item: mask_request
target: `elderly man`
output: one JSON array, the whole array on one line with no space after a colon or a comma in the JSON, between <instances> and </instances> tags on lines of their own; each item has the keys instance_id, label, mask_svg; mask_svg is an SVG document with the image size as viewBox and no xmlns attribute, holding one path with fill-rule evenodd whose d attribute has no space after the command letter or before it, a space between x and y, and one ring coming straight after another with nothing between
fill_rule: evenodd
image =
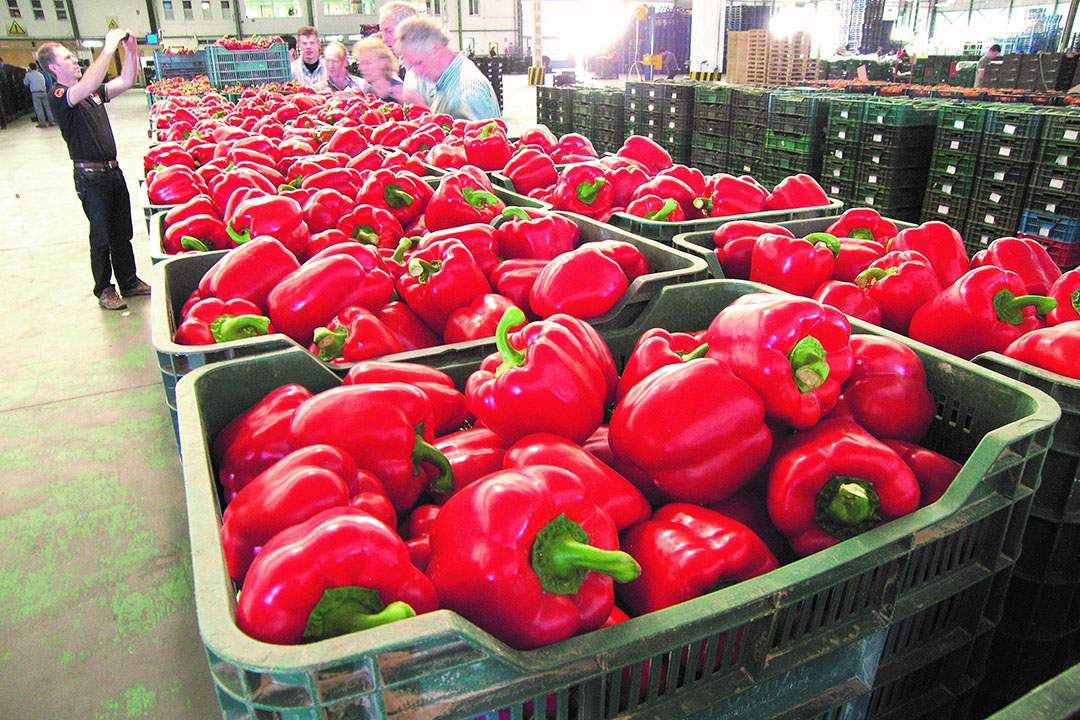
<instances>
[{"instance_id":1,"label":"elderly man","mask_svg":"<svg viewBox=\"0 0 1080 720\"><path fill-rule=\"evenodd\" d=\"M396 42L395 32L398 25L405 20L417 16L417 10L412 6L399 0L392 0L380 9L379 23L380 33L384 43L400 58L401 54L395 46ZM415 72L407 69L404 78L404 100L406 104L418 104L430 107L435 98L435 83L418 76Z\"/></svg>"},{"instance_id":2,"label":"elderly man","mask_svg":"<svg viewBox=\"0 0 1080 720\"><path fill-rule=\"evenodd\" d=\"M465 54L449 48L450 38L437 20L419 16L405 20L396 27L395 40L398 53L407 67L421 77L435 84L436 92L430 107L433 112L449 114L456 118L470 120L497 118L501 115L496 94L490 82Z\"/></svg>"},{"instance_id":3,"label":"elderly man","mask_svg":"<svg viewBox=\"0 0 1080 720\"><path fill-rule=\"evenodd\" d=\"M291 63L291 70L292 80L306 87L322 88L326 86L327 76L326 68L321 55L321 44L318 31L314 27L304 26L297 31L297 45L299 53L299 57Z\"/></svg>"},{"instance_id":4,"label":"elderly man","mask_svg":"<svg viewBox=\"0 0 1080 720\"><path fill-rule=\"evenodd\" d=\"M363 84L360 78L352 75L348 72L348 54L343 44L339 42L329 42L323 53L323 59L327 75L326 88L333 92L352 91L358 93L363 92Z\"/></svg>"}]
</instances>

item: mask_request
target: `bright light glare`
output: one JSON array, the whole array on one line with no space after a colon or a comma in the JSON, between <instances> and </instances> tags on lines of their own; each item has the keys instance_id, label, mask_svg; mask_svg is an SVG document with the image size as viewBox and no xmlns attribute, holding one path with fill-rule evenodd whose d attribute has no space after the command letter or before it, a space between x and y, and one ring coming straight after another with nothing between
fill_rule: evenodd
<instances>
[{"instance_id":1,"label":"bright light glare","mask_svg":"<svg viewBox=\"0 0 1080 720\"><path fill-rule=\"evenodd\" d=\"M840 28L843 23L835 7L816 7L808 6L785 6L778 9L769 26L771 34L778 37L789 37L798 32L807 32L811 35L813 47L823 55L831 55L840 43Z\"/></svg>"},{"instance_id":2,"label":"bright light glare","mask_svg":"<svg viewBox=\"0 0 1080 720\"><path fill-rule=\"evenodd\" d=\"M588 0L567 5L570 12L563 17L555 19L556 24L549 24L547 16L543 24L548 28L559 28L558 32L574 50L580 60L597 54L609 48L615 41L623 36L628 24L632 21L634 6L615 0ZM544 13L557 5L545 4Z\"/></svg>"},{"instance_id":3,"label":"bright light glare","mask_svg":"<svg viewBox=\"0 0 1080 720\"><path fill-rule=\"evenodd\" d=\"M81 43L82 47L87 48L92 48L103 47L104 44L102 40L83 40Z\"/></svg>"}]
</instances>

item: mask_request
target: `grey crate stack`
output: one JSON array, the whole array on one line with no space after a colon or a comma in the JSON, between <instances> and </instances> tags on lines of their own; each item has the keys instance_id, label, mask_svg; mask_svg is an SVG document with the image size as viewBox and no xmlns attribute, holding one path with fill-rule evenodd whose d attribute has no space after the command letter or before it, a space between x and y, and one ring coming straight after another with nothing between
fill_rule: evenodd
<instances>
[{"instance_id":1,"label":"grey crate stack","mask_svg":"<svg viewBox=\"0 0 1080 720\"><path fill-rule=\"evenodd\" d=\"M695 93L694 112L690 156L690 164L708 174L727 172L730 164L729 157L729 137L731 129L731 105L732 87L717 85L703 85L696 88Z\"/></svg>"},{"instance_id":2,"label":"grey crate stack","mask_svg":"<svg viewBox=\"0 0 1080 720\"><path fill-rule=\"evenodd\" d=\"M771 94L767 122L760 181L768 185L774 185L790 175L808 174L818 179L821 175L826 121L828 117L828 103L824 97L795 93L784 92Z\"/></svg>"},{"instance_id":3,"label":"grey crate stack","mask_svg":"<svg viewBox=\"0 0 1080 720\"><path fill-rule=\"evenodd\" d=\"M861 132L866 110L865 96L837 96L829 99L829 108L824 138L821 178L821 183L828 195L850 204L854 200L855 186L855 176L859 157Z\"/></svg>"}]
</instances>

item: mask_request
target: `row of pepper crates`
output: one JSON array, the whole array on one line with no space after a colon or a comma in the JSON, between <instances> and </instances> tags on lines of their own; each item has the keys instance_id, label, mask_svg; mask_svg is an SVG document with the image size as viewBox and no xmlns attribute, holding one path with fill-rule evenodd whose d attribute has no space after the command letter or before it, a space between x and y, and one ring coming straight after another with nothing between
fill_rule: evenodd
<instances>
[{"instance_id":1,"label":"row of pepper crates","mask_svg":"<svg viewBox=\"0 0 1080 720\"><path fill-rule=\"evenodd\" d=\"M193 53L173 54L158 51L154 52L155 73L158 79L178 78L191 79L199 75L207 75L207 53L202 49Z\"/></svg>"}]
</instances>

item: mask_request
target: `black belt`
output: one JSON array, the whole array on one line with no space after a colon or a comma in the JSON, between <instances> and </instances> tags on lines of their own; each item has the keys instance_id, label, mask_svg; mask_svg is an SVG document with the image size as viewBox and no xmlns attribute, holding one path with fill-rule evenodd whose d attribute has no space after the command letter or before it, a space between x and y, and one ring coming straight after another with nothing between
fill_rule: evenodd
<instances>
[{"instance_id":1,"label":"black belt","mask_svg":"<svg viewBox=\"0 0 1080 720\"><path fill-rule=\"evenodd\" d=\"M73 161L75 168L86 169L116 169L120 167L117 161L113 160L114 161Z\"/></svg>"}]
</instances>

